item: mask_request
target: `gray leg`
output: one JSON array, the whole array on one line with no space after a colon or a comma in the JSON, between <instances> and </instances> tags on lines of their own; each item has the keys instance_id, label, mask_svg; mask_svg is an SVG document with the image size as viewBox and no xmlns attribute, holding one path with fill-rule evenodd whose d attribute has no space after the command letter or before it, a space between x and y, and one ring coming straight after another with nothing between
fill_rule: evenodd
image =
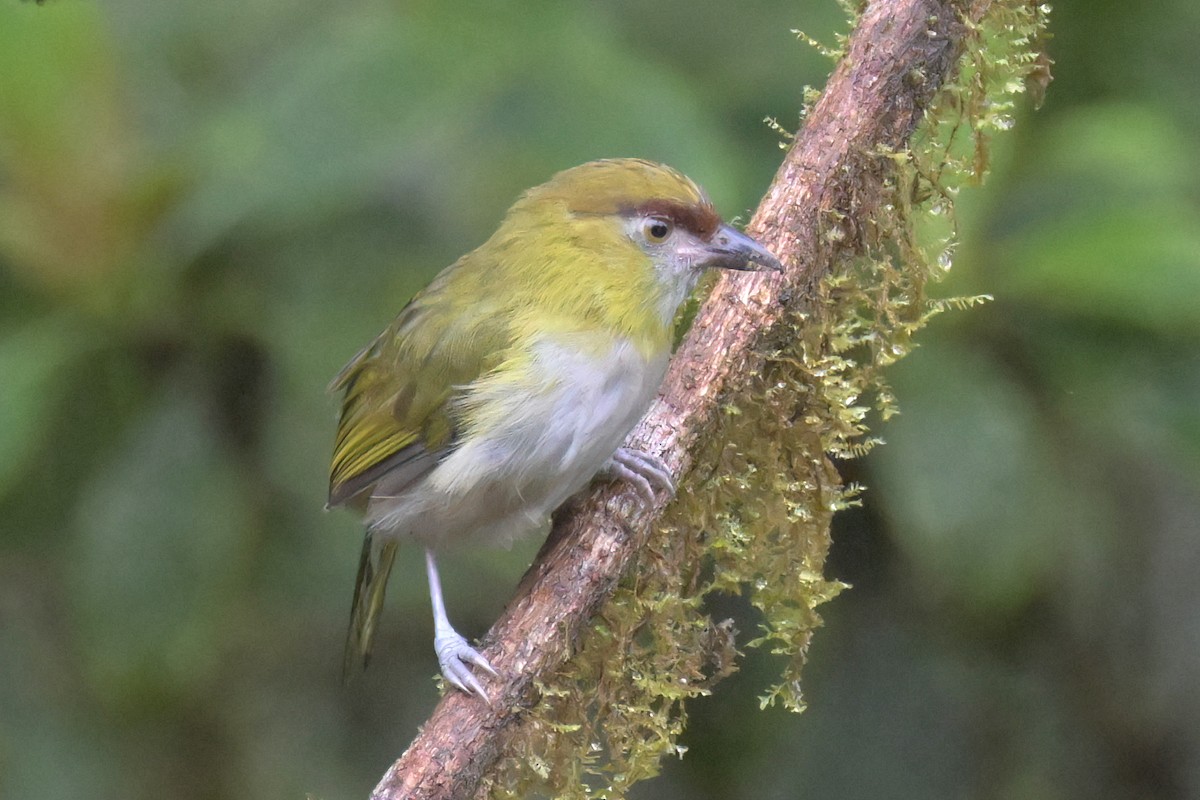
<instances>
[{"instance_id":1,"label":"gray leg","mask_svg":"<svg viewBox=\"0 0 1200 800\"><path fill-rule=\"evenodd\" d=\"M488 698L484 689L467 664L474 664L494 676L498 674L486 659L467 643L465 639L453 629L446 614L438 570L432 549L426 549L427 572L435 626L435 639L434 644L443 677L450 683L464 692Z\"/></svg>"},{"instance_id":2,"label":"gray leg","mask_svg":"<svg viewBox=\"0 0 1200 800\"><path fill-rule=\"evenodd\" d=\"M655 488L660 489L673 496L675 488L671 475L663 462L655 457L635 449L624 447L620 447L605 465L602 471L633 484L645 506L655 502Z\"/></svg>"}]
</instances>

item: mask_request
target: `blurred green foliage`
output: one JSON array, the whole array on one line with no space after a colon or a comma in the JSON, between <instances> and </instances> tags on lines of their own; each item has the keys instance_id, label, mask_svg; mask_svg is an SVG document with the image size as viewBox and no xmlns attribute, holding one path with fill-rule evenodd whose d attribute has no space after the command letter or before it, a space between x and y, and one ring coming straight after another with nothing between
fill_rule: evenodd
<instances>
[{"instance_id":1,"label":"blurred green foliage","mask_svg":"<svg viewBox=\"0 0 1200 800\"><path fill-rule=\"evenodd\" d=\"M780 157L763 116L795 121L803 84L820 85L829 65L787 33L796 26L827 41L843 22L837 4L557 3L308 2L0 2L0 797L362 798L435 702L429 616L417 554L402 555L373 668L346 690L336 676L360 532L350 515L321 513L334 410L325 382L434 272L483 239L518 192L566 166L609 154L660 158L698 179L728 216L752 209ZM808 713L759 712L754 697L773 669L759 657L694 709L687 758L641 790L646 797L945 796L989 798L1182 798L1200 795L1200 300L1199 10L1191 0L1141 4L1068 0L1054 4L1056 79L1043 110L997 141L991 183L959 200L961 242L945 293L995 295L986 308L942 317L892 376L903 413L878 430L890 444L842 467L870 487L865 509L841 518L830 570L857 586L826 607L807 675ZM448 603L462 631L478 635L498 613L536 542L508 554L463 554L447 559ZM755 620L736 601L715 600L714 612L751 632Z\"/></svg>"}]
</instances>

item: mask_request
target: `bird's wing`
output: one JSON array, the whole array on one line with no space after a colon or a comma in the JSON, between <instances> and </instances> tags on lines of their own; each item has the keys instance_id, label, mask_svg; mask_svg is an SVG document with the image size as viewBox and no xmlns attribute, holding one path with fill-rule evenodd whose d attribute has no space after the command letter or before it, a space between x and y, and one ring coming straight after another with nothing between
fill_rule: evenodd
<instances>
[{"instance_id":1,"label":"bird's wing","mask_svg":"<svg viewBox=\"0 0 1200 800\"><path fill-rule=\"evenodd\" d=\"M344 392L330 474L329 507L340 505L360 495L387 475L390 488L404 488L433 469L456 446L456 400L469 384L498 364L510 338L509 330L485 293L465 308L450 304L445 289L451 276L448 271L405 308L389 328L362 351L335 378L330 388Z\"/></svg>"}]
</instances>

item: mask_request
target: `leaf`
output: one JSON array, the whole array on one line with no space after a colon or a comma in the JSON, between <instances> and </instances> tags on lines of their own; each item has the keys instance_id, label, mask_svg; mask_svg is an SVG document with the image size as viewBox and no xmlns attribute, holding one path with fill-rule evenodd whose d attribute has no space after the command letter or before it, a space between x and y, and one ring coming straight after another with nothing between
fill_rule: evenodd
<instances>
[{"instance_id":1,"label":"leaf","mask_svg":"<svg viewBox=\"0 0 1200 800\"><path fill-rule=\"evenodd\" d=\"M243 574L239 567L256 543L253 506L237 469L218 446L219 440L189 380L183 380L140 420L86 490L80 503L70 585L85 663L103 696L119 698L186 692L209 678L220 663L221 643L239 619L237 602Z\"/></svg>"},{"instance_id":2,"label":"leaf","mask_svg":"<svg viewBox=\"0 0 1200 800\"><path fill-rule=\"evenodd\" d=\"M148 181L138 176L145 165L139 137L133 127L117 61L97 4L56 3L43 7L32 4L0 3L0 146L0 246L10 267L36 286L76 290L87 300L105 280L130 268L130 254L141 245L147 225L156 217L162 197L157 179Z\"/></svg>"},{"instance_id":3,"label":"leaf","mask_svg":"<svg viewBox=\"0 0 1200 800\"><path fill-rule=\"evenodd\" d=\"M1124 324L1135 328L1181 332L1195 331L1200 321L1200 229L1195 224L1197 209L1189 173L1178 166L1189 161L1192 146L1169 120L1135 107L1110 106L1081 110L1060 123L1047 146L1048 169L1026 185L1019 196L1044 207L1047 213L1021 213L1020 222L1005 230L989 248L988 259L1000 265L997 284L988 287L1006 302L1014 299L1063 314Z\"/></svg>"},{"instance_id":4,"label":"leaf","mask_svg":"<svg viewBox=\"0 0 1200 800\"><path fill-rule=\"evenodd\" d=\"M965 347L941 342L931 335L919 352L892 371L897 394L904 399L903 412L888 424L888 446L876 449L868 456L882 508L887 509L893 533L919 574L917 580L934 596L948 592L954 601L998 618L1024 604L1051 576L1063 552L1059 545L1064 536L1087 524L1053 447L1036 406L1008 376L985 355Z\"/></svg>"},{"instance_id":5,"label":"leaf","mask_svg":"<svg viewBox=\"0 0 1200 800\"><path fill-rule=\"evenodd\" d=\"M88 345L83 333L73 322L60 317L50 317L27 325L0 337L0 455L0 498L4 495L19 478L44 443L53 423L61 377L74 360L82 357Z\"/></svg>"}]
</instances>

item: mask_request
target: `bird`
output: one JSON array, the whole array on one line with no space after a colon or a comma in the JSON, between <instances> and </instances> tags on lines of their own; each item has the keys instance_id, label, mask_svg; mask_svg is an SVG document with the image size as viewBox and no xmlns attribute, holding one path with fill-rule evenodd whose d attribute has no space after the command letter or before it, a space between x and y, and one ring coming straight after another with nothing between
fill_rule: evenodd
<instances>
[{"instance_id":1,"label":"bird","mask_svg":"<svg viewBox=\"0 0 1200 800\"><path fill-rule=\"evenodd\" d=\"M468 694L487 698L481 675L499 676L491 664L451 625L444 602L436 554L447 547L503 546L520 537L548 530L551 513L600 474L631 483L645 503L674 488L671 475L659 458L621 444L655 398L668 366L678 312L707 268L780 272L782 264L762 244L722 220L706 193L689 178L666 165L635 158L597 160L562 171L519 196L489 239L439 273L333 380L330 389L342 397L331 464L327 508L345 506L358 512L366 525L342 667L346 673L368 661L396 552L404 542L423 546L434 622L434 647L444 681Z\"/></svg>"}]
</instances>

